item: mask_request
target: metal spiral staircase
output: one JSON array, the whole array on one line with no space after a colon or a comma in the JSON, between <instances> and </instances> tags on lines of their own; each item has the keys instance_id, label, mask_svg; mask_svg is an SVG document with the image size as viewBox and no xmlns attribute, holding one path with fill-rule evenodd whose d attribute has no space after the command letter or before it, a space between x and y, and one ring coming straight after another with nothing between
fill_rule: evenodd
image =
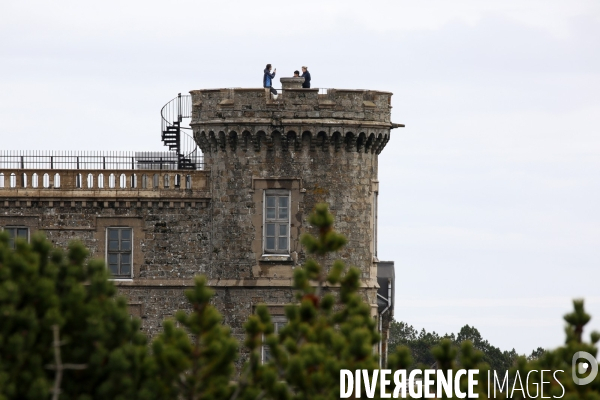
<instances>
[{"instance_id":1,"label":"metal spiral staircase","mask_svg":"<svg viewBox=\"0 0 600 400\"><path fill-rule=\"evenodd\" d=\"M168 147L170 151L176 152L178 160L177 169L188 170L192 170L201 169L200 154L200 150L194 140L185 130L191 130L191 128L182 126L183 119L188 119L192 117L192 112L191 95L186 95L182 96L180 92L177 97L165 104L161 110L161 135L164 145Z\"/></svg>"}]
</instances>

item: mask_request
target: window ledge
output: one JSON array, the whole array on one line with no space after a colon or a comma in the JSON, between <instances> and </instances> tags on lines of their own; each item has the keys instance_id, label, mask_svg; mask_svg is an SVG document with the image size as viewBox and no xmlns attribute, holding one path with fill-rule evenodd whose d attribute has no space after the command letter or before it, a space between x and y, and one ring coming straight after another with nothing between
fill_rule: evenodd
<instances>
[{"instance_id":1,"label":"window ledge","mask_svg":"<svg viewBox=\"0 0 600 400\"><path fill-rule=\"evenodd\" d=\"M259 261L263 262L290 263L293 261L289 254L263 254L259 260Z\"/></svg>"},{"instance_id":2,"label":"window ledge","mask_svg":"<svg viewBox=\"0 0 600 400\"><path fill-rule=\"evenodd\" d=\"M126 282L133 282L133 278L109 278L109 281Z\"/></svg>"}]
</instances>

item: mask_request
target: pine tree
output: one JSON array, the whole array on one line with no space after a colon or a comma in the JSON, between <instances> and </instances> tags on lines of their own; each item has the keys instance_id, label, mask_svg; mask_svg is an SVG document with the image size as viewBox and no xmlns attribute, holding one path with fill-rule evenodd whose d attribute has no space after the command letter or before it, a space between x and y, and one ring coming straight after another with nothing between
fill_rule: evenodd
<instances>
[{"instance_id":1,"label":"pine tree","mask_svg":"<svg viewBox=\"0 0 600 400\"><path fill-rule=\"evenodd\" d=\"M576 385L572 377L574 371L577 376L584 377L590 372L591 366L588 362L588 369L582 376L577 370L573 371L573 356L580 351L587 352L597 359L598 355L597 343L600 339L600 332L591 332L589 343L584 340L584 326L590 321L591 316L585 312L583 300L573 300L573 312L565 315L564 319L567 324L565 328L566 337L565 345L553 350L547 350L530 362L524 357L519 358L518 367L512 370L513 375L519 369L521 376L531 370L564 370L556 376L563 388L558 383L552 374L544 374L544 382L550 382L544 384L544 396L552 396L561 397L564 391L564 399L600 399L600 373L591 383L584 385ZM537 373L532 376L533 383L541 384L541 375ZM535 394L536 388L530 383L531 395ZM514 398L523 398L516 395Z\"/></svg>"},{"instance_id":2,"label":"pine tree","mask_svg":"<svg viewBox=\"0 0 600 400\"><path fill-rule=\"evenodd\" d=\"M86 261L88 253L81 244L73 243L66 254L56 249L41 235L34 235L31 245L18 240L14 251L8 244L8 237L0 233L0 400L54 398L67 399L139 399L324 400L339 398L340 369L374 371L379 365L374 350L380 336L369 306L360 296L360 271L335 260L328 270L322 262L346 244L345 238L333 230L333 217L324 204L317 206L309 221L319 232L318 236L304 235L301 242L313 257L294 272L294 286L297 291L297 303L285 307L287 324L276 334L267 308L261 305L245 325L249 358L239 377L234 376L234 364L239 348L210 301L213 294L203 278L197 277L195 288L185 293L192 306L191 313L177 312L175 321L165 321L163 333L154 341L150 354L139 320L129 317L125 300L117 295L102 261ZM540 396L542 381L540 370L565 371L557 375L546 373L543 384L544 396L567 399L600 400L600 374L588 385L576 385L572 380L574 354L582 350L596 357L600 333L592 332L589 343L585 341L584 328L591 318L585 311L583 300L575 300L574 311L563 317L567 323L565 345L553 351L537 349L530 358L518 357L510 371L510 389L515 381L522 390L510 391L510 397L516 399ZM492 362L508 362L473 327L465 326L456 337L419 332L405 324L396 327L402 338L399 343L418 341L432 350L428 355L440 370L476 369L480 371L476 391L481 399L487 398L487 372ZM414 367L411 349L400 345L389 357L388 369L404 369ZM261 357L263 346L269 347L271 357L264 363ZM465 375L460 382L461 391L467 392ZM495 398L506 398L505 393L498 393Z\"/></svg>"},{"instance_id":3,"label":"pine tree","mask_svg":"<svg viewBox=\"0 0 600 400\"><path fill-rule=\"evenodd\" d=\"M159 373L156 377L158 386L158 398L165 399L214 400L230 398L234 388L230 383L233 379L234 362L237 357L238 343L231 337L229 329L221 324L221 315L209 302L214 293L206 286L206 278L196 277L194 289L186 291L186 296L192 306L192 312L188 314L180 310L176 315L176 321L186 330L176 327L172 320L164 321L164 332L157 337L152 346Z\"/></svg>"},{"instance_id":4,"label":"pine tree","mask_svg":"<svg viewBox=\"0 0 600 400\"><path fill-rule=\"evenodd\" d=\"M419 332L412 326L404 322L392 321L390 325L389 349L393 349L399 345L403 345L409 348L414 359L414 363L408 368L411 369L418 367L428 368L436 362L436 360L432 353L434 347L440 345L444 339L449 339L458 350L464 341L470 341L476 349L483 353L483 361L487 363L492 370L503 371L507 370L513 366L517 359L518 355L514 349L510 351L503 351L492 345L482 337L480 333L475 327L467 325L463 326L457 334L452 333L450 334L440 335L435 332L427 332L424 328ZM540 356L544 350L539 348L531 354L532 359Z\"/></svg>"},{"instance_id":5,"label":"pine tree","mask_svg":"<svg viewBox=\"0 0 600 400\"><path fill-rule=\"evenodd\" d=\"M374 352L379 336L369 305L364 302L359 294L360 272L356 267L347 270L343 262L335 260L328 273L316 259L310 259L294 272L294 286L297 291L297 304L285 306L287 324L276 335L267 308L259 305L256 315L250 318L246 325L247 338L246 343L252 353L240 380L240 398L249 399L259 398L270 399L301 399L322 400L339 398L340 369L366 369L371 371L378 368L378 357ZM319 259L342 248L346 242L345 238L333 230L334 217L330 214L326 204L318 204L309 219L310 224L318 229L318 236L304 235L301 240L308 253ZM271 359L261 365L260 351L264 343L270 348Z\"/></svg>"},{"instance_id":6,"label":"pine tree","mask_svg":"<svg viewBox=\"0 0 600 400\"><path fill-rule=\"evenodd\" d=\"M591 383L584 385L576 385L572 379L574 354L580 351L590 353L593 357L597 357L597 349L596 345L600 339L600 333L594 331L590 336L590 342L584 342L583 337L584 328L591 318L584 310L583 300L574 300L574 311L564 316L566 323L566 345L553 350L538 349L534 354L536 358L530 359L524 356L517 357L513 366L509 368L508 395L506 389L501 392L499 388L494 393L493 382L488 382L487 377L489 366L485 359L484 353L476 348L470 338L462 342L458 352L453 342L448 339L441 340L440 345L433 348L432 353L436 360L437 366L441 371L463 369L479 369L478 383L476 390L480 399L491 398L501 399L506 398L516 399L541 398L543 385L543 394L545 398L579 399L594 400L600 399L600 373ZM464 376L461 380L461 391L465 392L467 388ZM506 369L498 371L501 381L504 376ZM477 336L472 330L465 330L462 336L469 332ZM591 366L587 366L589 370L584 373L584 377L590 372ZM542 383L542 370L546 371Z\"/></svg>"},{"instance_id":7,"label":"pine tree","mask_svg":"<svg viewBox=\"0 0 600 400\"><path fill-rule=\"evenodd\" d=\"M60 383L60 399L142 399L154 397L151 382L152 362L148 354L145 336L139 331L140 321L129 317L125 300L116 296L116 289L108 279L108 274L103 262L96 260L86 262L88 251L80 244L72 242L66 255L60 250L53 249L50 243L40 234L32 236L31 244L18 240L14 251L8 244L8 237L2 233L0 237L0 367L0 399L33 399L48 398L57 376L56 353L58 347L54 344L54 330L60 334L60 361L64 364L74 364L85 368L65 369Z\"/></svg>"}]
</instances>

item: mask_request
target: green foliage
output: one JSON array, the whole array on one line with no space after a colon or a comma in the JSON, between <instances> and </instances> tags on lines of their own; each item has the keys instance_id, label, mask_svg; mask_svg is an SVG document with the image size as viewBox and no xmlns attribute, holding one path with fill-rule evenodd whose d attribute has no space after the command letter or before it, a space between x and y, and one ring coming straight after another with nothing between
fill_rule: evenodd
<instances>
[{"instance_id":1,"label":"green foliage","mask_svg":"<svg viewBox=\"0 0 600 400\"><path fill-rule=\"evenodd\" d=\"M8 245L8 237L2 233L0 237L0 314L2 321L0 325L0 399L33 399L48 398L56 375L48 366L55 365L52 326L59 326L62 363L83 364L87 367L82 370L65 370L61 385L61 399L142 399L152 397L152 386L148 378L152 373L152 363L148 356L145 336L139 331L140 321L129 317L125 300L116 296L116 289L108 279L106 268L100 260L85 262L88 252L81 244L72 242L66 255L60 250L53 250L51 244L40 234L32 236L31 244L18 240L14 252Z\"/></svg>"},{"instance_id":2,"label":"green foliage","mask_svg":"<svg viewBox=\"0 0 600 400\"><path fill-rule=\"evenodd\" d=\"M546 350L541 347L536 348L538 349L533 350L531 354L528 357L527 355L527 360L530 361L536 360L543 356L546 351Z\"/></svg>"},{"instance_id":3,"label":"green foliage","mask_svg":"<svg viewBox=\"0 0 600 400\"><path fill-rule=\"evenodd\" d=\"M373 351L380 338L370 308L360 295L360 271L336 261L326 270L318 260L323 260L346 244L345 238L333 230L333 218L325 205L318 205L310 219L319 236L304 235L301 242L314 257L294 271L294 286L297 291L297 303L285 307L287 323L276 332L267 308L260 305L245 325L248 360L239 376L235 376L234 363L238 355L238 346L210 300L213 294L203 278L198 277L194 288L185 293L192 307L191 313L177 312L175 321L165 321L164 330L153 343L150 352L138 320L129 317L125 300L117 296L103 263L95 260L86 263L88 253L79 243L71 244L67 253L54 249L41 235L33 236L31 245L17 240L15 251L9 247L7 235L0 236L0 400L49 398L55 379L56 353L53 344L53 327L59 328L61 363L84 365L84 369L66 369L60 385L62 399L159 399L324 400L339 398L339 370L378 369L378 358ZM565 371L556 375L544 375L544 395L567 399L600 400L600 374L589 385L576 385L572 379L572 359L575 352L584 351L596 357L600 333L592 331L589 343L584 340L584 328L591 318L585 311L583 300L575 300L573 312L566 315L566 345L551 351L538 348L527 358L491 346L474 327L466 325L456 334L441 336L434 332L417 331L406 323L392 321L390 341L389 369L430 368L434 365L443 371L462 369L479 369L477 392L480 398L488 398L487 370L510 371L509 387L524 388L510 393L512 399L535 397L542 381L540 370ZM461 391L467 392L467 376L460 379ZM269 349L270 358L264 363L262 357L264 347ZM504 392L495 398L506 398Z\"/></svg>"},{"instance_id":4,"label":"green foliage","mask_svg":"<svg viewBox=\"0 0 600 400\"><path fill-rule=\"evenodd\" d=\"M339 369L363 369L372 370L378 368L378 359L373 350L379 340L375 319L371 315L370 307L359 297L360 273L357 268L351 268L344 274L345 266L341 261L335 261L327 274L322 265L314 259L310 259L300 268L296 269L294 276L294 286L298 291L297 296L298 304L287 306L285 310L287 323L276 335L267 308L261 305L246 324L247 339L246 344L250 350L250 359L241 377L240 398L289 399L307 399L322 400L339 398ZM318 229L318 236L304 235L301 240L308 252L319 257L338 250L346 243L345 238L333 230L333 218L325 204L319 204L308 221ZM270 349L271 358L267 363L261 363L261 348L264 342ZM338 295L327 289L331 286L340 287Z\"/></svg>"},{"instance_id":5,"label":"green foliage","mask_svg":"<svg viewBox=\"0 0 600 400\"><path fill-rule=\"evenodd\" d=\"M590 344L582 341L584 326L590 321L590 316L585 313L582 300L574 300L574 312L566 315L564 319L568 323L565 329L567 338L565 346L550 351L539 348L528 358L521 356L517 357L510 368L498 370L501 381L507 369L509 372L508 393L497 391L495 395L490 383L487 379L489 367L485 353L477 348L474 342L487 343L481 340L474 328L463 328L454 342L449 339L442 339L439 345L432 348L432 354L436 360L438 368L444 371L450 369L455 371L459 368L479 370L479 377L476 391L482 399L488 398L488 384L491 398L507 398L516 399L537 398L541 397L542 381L544 398L580 399L593 400L600 399L600 374L588 385L576 385L572 378L572 365L573 355L579 351L585 351L597 358L597 349L594 345L599 337L597 332L592 333ZM466 379L461 379L461 391L465 392L467 388ZM460 351L457 351L456 344L460 339ZM542 370L546 371L542 379ZM563 370L554 375L554 371Z\"/></svg>"},{"instance_id":6,"label":"green foliage","mask_svg":"<svg viewBox=\"0 0 600 400\"><path fill-rule=\"evenodd\" d=\"M482 352L482 361L488 364L492 370L504 371L512 367L518 355L514 349L510 351L503 351L496 347L490 344L487 340L483 339L477 328L466 325L457 333L455 342L459 344L469 340L473 344L474 348Z\"/></svg>"},{"instance_id":7,"label":"green foliage","mask_svg":"<svg viewBox=\"0 0 600 400\"><path fill-rule=\"evenodd\" d=\"M435 359L431 352L434 347L439 344L443 338L435 332L428 332L423 329L419 332L411 326L404 322L398 322L394 320L390 324L390 330L388 348L392 350L399 346L406 346L411 352L413 363L407 367L411 369L421 366L430 367L435 363Z\"/></svg>"},{"instance_id":8,"label":"green foliage","mask_svg":"<svg viewBox=\"0 0 600 400\"><path fill-rule=\"evenodd\" d=\"M419 332L412 326L404 322L391 321L390 330L389 348L393 349L400 345L405 346L409 348L414 359L413 363L409 369L416 368L417 366L428 368L434 365L437 360L432 351L434 347L440 345L442 341L447 339L458 349L463 342L470 341L473 345L475 349L480 350L483 354L483 361L489 365L491 369L505 371L512 367L516 360L518 355L514 349L510 351L503 351L496 347L490 344L487 340L483 339L479 331L474 327L467 325L463 326L457 334L447 334L442 336L434 332L428 332L423 329ZM543 349L539 348L530 357L538 357L543 353Z\"/></svg>"},{"instance_id":9,"label":"green foliage","mask_svg":"<svg viewBox=\"0 0 600 400\"><path fill-rule=\"evenodd\" d=\"M580 351L588 352L597 359L598 351L596 344L600 335L597 331L590 334L590 342L584 341L584 327L592 317L584 311L584 300L573 300L574 311L564 316L564 320L568 323L565 328L566 338L565 345L551 351L546 351L537 358L529 362L524 358L520 358L520 364L527 370L537 370L548 369L565 371L556 375L565 390L564 399L600 399L600 374L590 383L586 385L576 385L572 379L573 367L572 363L574 354ZM544 385L544 395L560 396L563 390L553 377L545 375L543 380L551 382ZM541 383L541 377L535 374L535 383ZM583 378L590 372L589 369L583 376L575 371L578 376Z\"/></svg>"},{"instance_id":10,"label":"green foliage","mask_svg":"<svg viewBox=\"0 0 600 400\"><path fill-rule=\"evenodd\" d=\"M227 398L231 395L234 387L230 384L234 371L234 362L237 357L237 341L231 337L229 329L221 324L221 315L209 302L214 293L206 286L206 278L196 277L194 289L186 291L186 296L192 306L192 312L188 314L180 310L176 315L176 319L185 330L176 328L173 321L165 321L163 333L157 337L152 346L156 363L160 372L157 376L158 398L171 399L181 398L185 399L212 400Z\"/></svg>"}]
</instances>

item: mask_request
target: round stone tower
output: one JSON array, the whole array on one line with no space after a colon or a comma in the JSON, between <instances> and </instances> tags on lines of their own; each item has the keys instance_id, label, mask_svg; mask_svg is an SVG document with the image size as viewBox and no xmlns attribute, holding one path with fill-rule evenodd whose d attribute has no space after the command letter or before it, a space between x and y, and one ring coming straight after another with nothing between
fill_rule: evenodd
<instances>
[{"instance_id":1,"label":"round stone tower","mask_svg":"<svg viewBox=\"0 0 600 400\"><path fill-rule=\"evenodd\" d=\"M281 78L283 89L276 100L266 89L208 89L191 91L193 108L191 124L195 140L204 154L205 169L210 170L210 179L212 224L211 233L212 258L206 272L211 286L220 287L261 289L248 295L251 303L283 304L292 300L290 287L294 268L305 260L306 255L299 242L300 235L305 232L315 233L306 220L316 204L326 202L335 218L335 229L347 237L348 245L332 258L339 258L361 270L365 298L377 311L377 231L378 155L389 140L391 129L401 125L391 124L390 117L392 93L379 91L334 89L301 89L303 78Z\"/></svg>"}]
</instances>

